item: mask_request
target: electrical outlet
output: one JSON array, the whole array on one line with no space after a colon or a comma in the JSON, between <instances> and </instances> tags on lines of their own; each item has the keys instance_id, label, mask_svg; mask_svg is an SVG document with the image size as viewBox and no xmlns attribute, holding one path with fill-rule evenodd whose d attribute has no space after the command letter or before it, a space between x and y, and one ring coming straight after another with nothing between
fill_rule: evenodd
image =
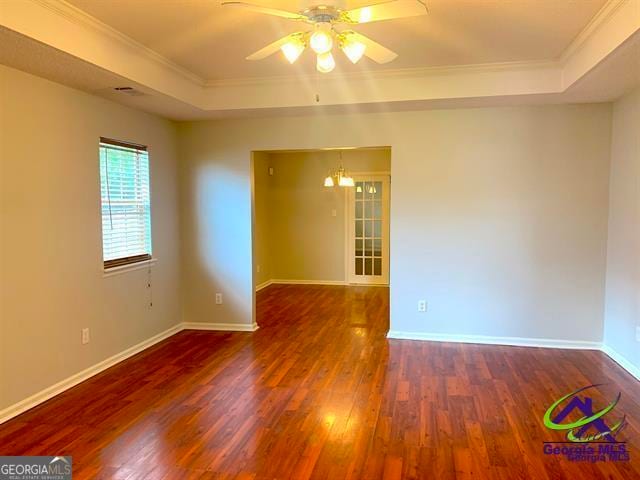
<instances>
[{"instance_id":1,"label":"electrical outlet","mask_svg":"<svg viewBox=\"0 0 640 480\"><path fill-rule=\"evenodd\" d=\"M336 209L332 209L331 214L332 217L337 217L337 211Z\"/></svg>"},{"instance_id":2,"label":"electrical outlet","mask_svg":"<svg viewBox=\"0 0 640 480\"><path fill-rule=\"evenodd\" d=\"M426 312L427 310L427 304L426 300L419 300L418 303L418 311L421 312Z\"/></svg>"},{"instance_id":3,"label":"electrical outlet","mask_svg":"<svg viewBox=\"0 0 640 480\"><path fill-rule=\"evenodd\" d=\"M89 328L83 328L81 332L81 340L82 344L88 344L90 341L90 333Z\"/></svg>"},{"instance_id":4,"label":"electrical outlet","mask_svg":"<svg viewBox=\"0 0 640 480\"><path fill-rule=\"evenodd\" d=\"M640 326L637 326L636 329L636 341L640 342Z\"/></svg>"},{"instance_id":5,"label":"electrical outlet","mask_svg":"<svg viewBox=\"0 0 640 480\"><path fill-rule=\"evenodd\" d=\"M222 293L216 293L215 296L215 303L218 304L222 304L223 302Z\"/></svg>"}]
</instances>

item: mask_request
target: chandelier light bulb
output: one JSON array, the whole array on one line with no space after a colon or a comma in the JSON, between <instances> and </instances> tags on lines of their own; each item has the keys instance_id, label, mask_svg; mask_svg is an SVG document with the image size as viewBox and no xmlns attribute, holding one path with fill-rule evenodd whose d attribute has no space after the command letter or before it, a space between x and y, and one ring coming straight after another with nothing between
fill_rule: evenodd
<instances>
[{"instance_id":1,"label":"chandelier light bulb","mask_svg":"<svg viewBox=\"0 0 640 480\"><path fill-rule=\"evenodd\" d=\"M326 22L316 24L316 29L310 38L309 43L312 50L318 55L330 52L333 46L332 28L330 23Z\"/></svg>"},{"instance_id":2,"label":"chandelier light bulb","mask_svg":"<svg viewBox=\"0 0 640 480\"><path fill-rule=\"evenodd\" d=\"M324 73L328 73L332 71L335 67L335 61L331 53L326 53L317 55L317 62L316 67L319 72Z\"/></svg>"}]
</instances>

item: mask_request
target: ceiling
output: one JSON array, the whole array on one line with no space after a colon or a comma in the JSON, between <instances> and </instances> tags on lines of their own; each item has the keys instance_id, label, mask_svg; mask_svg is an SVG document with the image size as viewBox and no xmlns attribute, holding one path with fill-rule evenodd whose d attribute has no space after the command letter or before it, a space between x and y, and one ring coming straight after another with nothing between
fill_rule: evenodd
<instances>
[{"instance_id":1,"label":"ceiling","mask_svg":"<svg viewBox=\"0 0 640 480\"><path fill-rule=\"evenodd\" d=\"M429 16L379 22L357 26L356 30L397 52L400 56L390 64L379 65L367 59L353 66L343 55L337 58L336 72L346 72L440 66L445 66L557 59L604 4L606 0L428 0ZM314 56L307 52L292 68L280 54L260 61L245 61L246 56L285 35L311 27L298 22L222 6L220 0L70 0L71 4L162 55L205 80L235 79L272 76L315 71ZM247 0L255 4L294 11L318 2ZM340 2L349 9L380 2L380 0Z\"/></svg>"},{"instance_id":2,"label":"ceiling","mask_svg":"<svg viewBox=\"0 0 640 480\"><path fill-rule=\"evenodd\" d=\"M312 55L307 51L304 60L290 66L280 55L258 62L245 61L245 56L274 40L307 25L219 5L219 0L0 0L0 63L118 102L176 120L246 116L346 112L379 112L433 108L612 101L640 84L640 0L429 0L429 16L361 25L356 30L399 52L398 59L382 67L364 59L354 67L339 55L336 70L328 74L316 74ZM304 2L270 1L269 7L301 11ZM123 86L135 88L139 94L131 96L114 90ZM346 2L348 9L366 5L368 1Z\"/></svg>"}]
</instances>

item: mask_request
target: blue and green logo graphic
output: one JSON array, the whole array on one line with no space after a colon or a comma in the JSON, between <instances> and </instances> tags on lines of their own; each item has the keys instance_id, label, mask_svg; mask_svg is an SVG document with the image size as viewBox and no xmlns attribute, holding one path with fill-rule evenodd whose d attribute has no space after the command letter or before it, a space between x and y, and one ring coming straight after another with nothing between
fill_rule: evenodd
<instances>
[{"instance_id":1,"label":"blue and green logo graphic","mask_svg":"<svg viewBox=\"0 0 640 480\"><path fill-rule=\"evenodd\" d=\"M544 455L561 455L572 461L629 461L629 456L625 443L617 438L626 425L626 417L624 416L613 424L607 423L611 421L612 413L620 401L621 396L619 392L614 400L603 408L594 412L594 402L591 397L585 396L582 392L599 387L601 385L589 385L563 396L551 405L544 414L543 421L545 426L550 430L566 432L566 441L556 442L544 442Z\"/></svg>"}]
</instances>

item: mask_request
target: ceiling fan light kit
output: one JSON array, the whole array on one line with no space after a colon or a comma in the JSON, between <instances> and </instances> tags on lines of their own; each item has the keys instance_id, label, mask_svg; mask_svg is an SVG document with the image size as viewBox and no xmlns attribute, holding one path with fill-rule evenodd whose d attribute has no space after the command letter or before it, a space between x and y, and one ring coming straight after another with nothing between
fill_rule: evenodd
<instances>
[{"instance_id":1,"label":"ceiling fan light kit","mask_svg":"<svg viewBox=\"0 0 640 480\"><path fill-rule=\"evenodd\" d=\"M426 15L428 12L425 4L419 0L394 0L350 10L343 10L332 5L318 5L298 13L240 2L222 2L226 6L233 6L259 13L276 16L291 20L302 21L313 26L311 31L298 32L290 34L270 44L247 57L248 60L261 60L280 50L289 63L293 64L308 46L317 55L316 68L320 73L330 73L335 67L335 60L331 52L336 43L348 59L355 65L364 55L380 64L388 63L396 58L397 54L367 37L352 30L336 31L337 24L347 24L351 25Z\"/></svg>"}]
</instances>

